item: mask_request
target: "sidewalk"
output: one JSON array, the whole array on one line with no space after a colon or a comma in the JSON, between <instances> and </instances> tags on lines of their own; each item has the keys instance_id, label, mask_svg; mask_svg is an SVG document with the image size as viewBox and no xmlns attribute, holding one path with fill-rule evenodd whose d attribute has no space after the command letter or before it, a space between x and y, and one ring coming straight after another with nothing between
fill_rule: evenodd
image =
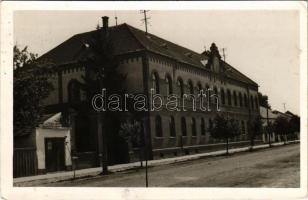
<instances>
[{"instance_id":1,"label":"sidewalk","mask_svg":"<svg viewBox=\"0 0 308 200\"><path fill-rule=\"evenodd\" d=\"M65 171L63 172L58 172L41 175L25 177L15 178L13 179L14 186L25 186L35 184L41 184L54 182L68 180L72 180L74 175L74 171ZM175 157L163 159L156 160L152 160L148 161L148 166L154 166L163 165L180 162L199 159L201 158L221 155L225 154L227 150L220 150L218 151L189 155ZM77 170L75 172L75 178L84 178L96 176L102 171L101 166L96 168L92 168ZM117 172L124 171L130 169L138 168L140 166L140 162L131 163L109 166L108 168L110 172ZM248 151L251 147L244 147L240 148L229 149L229 153L234 153ZM254 146L254 149L268 148L270 146L267 144L258 145ZM272 143L272 146L280 146L284 144L282 141L278 143ZM300 142L297 140L295 141L290 141L286 144L296 143Z\"/></svg>"}]
</instances>

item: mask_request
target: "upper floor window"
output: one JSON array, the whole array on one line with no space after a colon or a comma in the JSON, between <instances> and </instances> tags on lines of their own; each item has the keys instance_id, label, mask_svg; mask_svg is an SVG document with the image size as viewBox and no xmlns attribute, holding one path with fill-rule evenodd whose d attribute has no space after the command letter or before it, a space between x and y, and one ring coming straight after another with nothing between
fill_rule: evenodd
<instances>
[{"instance_id":1,"label":"upper floor window","mask_svg":"<svg viewBox=\"0 0 308 200\"><path fill-rule=\"evenodd\" d=\"M214 94L218 96L218 90L216 86L214 88Z\"/></svg>"},{"instance_id":2,"label":"upper floor window","mask_svg":"<svg viewBox=\"0 0 308 200\"><path fill-rule=\"evenodd\" d=\"M217 102L216 101L216 97L218 100L219 95L218 97L218 91L216 85L213 90L213 94L216 95L212 97L214 98L211 98L213 103L216 104Z\"/></svg>"},{"instance_id":3,"label":"upper floor window","mask_svg":"<svg viewBox=\"0 0 308 200\"><path fill-rule=\"evenodd\" d=\"M155 94L159 94L160 90L159 85L159 75L155 72L153 73L152 74L152 87L154 90Z\"/></svg>"},{"instance_id":4,"label":"upper floor window","mask_svg":"<svg viewBox=\"0 0 308 200\"><path fill-rule=\"evenodd\" d=\"M239 106L242 107L243 105L243 101L241 92L239 92Z\"/></svg>"},{"instance_id":5,"label":"upper floor window","mask_svg":"<svg viewBox=\"0 0 308 200\"><path fill-rule=\"evenodd\" d=\"M210 94L209 88L210 90L210 88L208 84L205 85L206 93L207 95Z\"/></svg>"},{"instance_id":6,"label":"upper floor window","mask_svg":"<svg viewBox=\"0 0 308 200\"><path fill-rule=\"evenodd\" d=\"M227 95L228 105L231 106L232 104L231 98L231 94L230 90L227 90Z\"/></svg>"},{"instance_id":7,"label":"upper floor window","mask_svg":"<svg viewBox=\"0 0 308 200\"><path fill-rule=\"evenodd\" d=\"M189 80L188 83L188 87L190 94L194 94L194 89L193 84L191 80Z\"/></svg>"},{"instance_id":8,"label":"upper floor window","mask_svg":"<svg viewBox=\"0 0 308 200\"><path fill-rule=\"evenodd\" d=\"M255 106L257 110L259 108L259 104L258 99L259 98L255 97Z\"/></svg>"},{"instance_id":9,"label":"upper floor window","mask_svg":"<svg viewBox=\"0 0 308 200\"><path fill-rule=\"evenodd\" d=\"M254 109L254 101L253 96L250 97L251 105L251 109Z\"/></svg>"},{"instance_id":10,"label":"upper floor window","mask_svg":"<svg viewBox=\"0 0 308 200\"><path fill-rule=\"evenodd\" d=\"M244 101L245 107L248 107L248 101L247 96L248 95L244 94Z\"/></svg>"},{"instance_id":11,"label":"upper floor window","mask_svg":"<svg viewBox=\"0 0 308 200\"><path fill-rule=\"evenodd\" d=\"M180 78L179 77L177 82L179 89L180 97L183 97L184 93L184 87L183 80Z\"/></svg>"},{"instance_id":12,"label":"upper floor window","mask_svg":"<svg viewBox=\"0 0 308 200\"><path fill-rule=\"evenodd\" d=\"M68 85L68 101L71 102L80 102L81 100L81 90L80 85L77 80L71 80Z\"/></svg>"},{"instance_id":13,"label":"upper floor window","mask_svg":"<svg viewBox=\"0 0 308 200\"><path fill-rule=\"evenodd\" d=\"M199 94L202 89L202 86L200 82L199 81L197 85L198 91Z\"/></svg>"},{"instance_id":14,"label":"upper floor window","mask_svg":"<svg viewBox=\"0 0 308 200\"><path fill-rule=\"evenodd\" d=\"M225 93L223 88L221 88L221 101L224 106L225 104Z\"/></svg>"},{"instance_id":15,"label":"upper floor window","mask_svg":"<svg viewBox=\"0 0 308 200\"><path fill-rule=\"evenodd\" d=\"M156 137L162 137L162 121L160 116L158 114L155 119L155 129Z\"/></svg>"},{"instance_id":16,"label":"upper floor window","mask_svg":"<svg viewBox=\"0 0 308 200\"><path fill-rule=\"evenodd\" d=\"M169 74L166 76L167 89L166 87L167 91L167 95L174 93L173 92L172 84L172 80Z\"/></svg>"},{"instance_id":17,"label":"upper floor window","mask_svg":"<svg viewBox=\"0 0 308 200\"><path fill-rule=\"evenodd\" d=\"M237 95L235 90L233 93L234 102L234 106L237 106Z\"/></svg>"}]
</instances>

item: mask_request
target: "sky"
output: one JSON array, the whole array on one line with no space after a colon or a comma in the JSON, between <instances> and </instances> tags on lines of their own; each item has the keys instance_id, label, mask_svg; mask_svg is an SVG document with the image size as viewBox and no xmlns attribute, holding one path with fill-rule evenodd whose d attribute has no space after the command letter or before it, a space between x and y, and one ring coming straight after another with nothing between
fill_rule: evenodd
<instances>
[{"instance_id":1,"label":"sky","mask_svg":"<svg viewBox=\"0 0 308 200\"><path fill-rule=\"evenodd\" d=\"M226 61L234 67L259 84L259 92L269 96L269 102L273 109L284 111L284 106L293 113L300 114L300 101L299 92L300 88L299 61L300 48L299 43L299 15L297 11L250 10L232 11L214 10L184 11L164 11L155 10L148 12L150 24L148 28L149 32L163 38L200 53L209 48L212 42L215 42L219 49L226 48ZM101 16L109 16L109 26L115 25L115 15L118 19L118 24L126 23L145 31L145 26L141 20L143 16L139 10L133 11L118 11L14 11L14 43L21 48L27 45L31 52L41 55L78 33L94 30L98 24L102 27Z\"/></svg>"}]
</instances>

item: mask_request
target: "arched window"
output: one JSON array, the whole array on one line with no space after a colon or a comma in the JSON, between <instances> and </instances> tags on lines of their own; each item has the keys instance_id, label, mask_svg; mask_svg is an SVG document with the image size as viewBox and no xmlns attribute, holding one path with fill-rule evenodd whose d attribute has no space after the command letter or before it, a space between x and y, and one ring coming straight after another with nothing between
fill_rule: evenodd
<instances>
[{"instance_id":1,"label":"arched window","mask_svg":"<svg viewBox=\"0 0 308 200\"><path fill-rule=\"evenodd\" d=\"M244 94L244 101L245 107L248 107L248 103L247 96L248 95Z\"/></svg>"},{"instance_id":2,"label":"arched window","mask_svg":"<svg viewBox=\"0 0 308 200\"><path fill-rule=\"evenodd\" d=\"M152 88L154 89L154 93L157 94L159 94L160 89L159 88L159 75L155 72L153 73L152 74Z\"/></svg>"},{"instance_id":3,"label":"arched window","mask_svg":"<svg viewBox=\"0 0 308 200\"><path fill-rule=\"evenodd\" d=\"M169 129L170 127L170 137L175 137L176 136L175 127L175 121L173 116L170 116Z\"/></svg>"},{"instance_id":4,"label":"arched window","mask_svg":"<svg viewBox=\"0 0 308 200\"><path fill-rule=\"evenodd\" d=\"M243 120L242 119L241 124L242 134L245 134L245 125Z\"/></svg>"},{"instance_id":5,"label":"arched window","mask_svg":"<svg viewBox=\"0 0 308 200\"><path fill-rule=\"evenodd\" d=\"M156 137L162 137L162 121L160 116L158 116L160 115L156 116L155 121L155 125Z\"/></svg>"},{"instance_id":6,"label":"arched window","mask_svg":"<svg viewBox=\"0 0 308 200\"><path fill-rule=\"evenodd\" d=\"M215 93L218 97L218 90L216 86L214 88L214 95Z\"/></svg>"},{"instance_id":7,"label":"arched window","mask_svg":"<svg viewBox=\"0 0 308 200\"><path fill-rule=\"evenodd\" d=\"M194 89L193 84L191 80L189 80L188 83L188 87L190 94L194 94Z\"/></svg>"},{"instance_id":8,"label":"arched window","mask_svg":"<svg viewBox=\"0 0 308 200\"><path fill-rule=\"evenodd\" d=\"M213 90L213 94L217 95L215 96L214 96L211 98L213 103L216 104L217 102L216 97L219 98L218 93L217 87L215 86Z\"/></svg>"},{"instance_id":9,"label":"arched window","mask_svg":"<svg viewBox=\"0 0 308 200\"><path fill-rule=\"evenodd\" d=\"M205 122L204 118L201 118L201 135L205 135L206 133Z\"/></svg>"},{"instance_id":10,"label":"arched window","mask_svg":"<svg viewBox=\"0 0 308 200\"><path fill-rule=\"evenodd\" d=\"M68 101L72 103L80 102L81 98L81 95L80 86L78 82L79 81L73 80L71 80L68 85Z\"/></svg>"},{"instance_id":11,"label":"arched window","mask_svg":"<svg viewBox=\"0 0 308 200\"><path fill-rule=\"evenodd\" d=\"M172 80L169 74L166 76L167 89L166 87L167 91L166 89L167 92L167 96L168 95L173 93L172 83Z\"/></svg>"},{"instance_id":12,"label":"arched window","mask_svg":"<svg viewBox=\"0 0 308 200\"><path fill-rule=\"evenodd\" d=\"M241 92L239 92L239 106L242 107L243 105L243 101Z\"/></svg>"},{"instance_id":13,"label":"arched window","mask_svg":"<svg viewBox=\"0 0 308 200\"><path fill-rule=\"evenodd\" d=\"M210 131L213 127L213 122L211 118L209 118L209 127L208 127Z\"/></svg>"},{"instance_id":14,"label":"arched window","mask_svg":"<svg viewBox=\"0 0 308 200\"><path fill-rule=\"evenodd\" d=\"M181 126L182 132L182 136L187 136L187 130L185 117L182 117L181 120Z\"/></svg>"},{"instance_id":15,"label":"arched window","mask_svg":"<svg viewBox=\"0 0 308 200\"><path fill-rule=\"evenodd\" d=\"M192 117L191 124L192 136L196 136L196 121L194 117Z\"/></svg>"},{"instance_id":16,"label":"arched window","mask_svg":"<svg viewBox=\"0 0 308 200\"><path fill-rule=\"evenodd\" d=\"M254 103L253 96L250 96L251 105L251 109L254 109Z\"/></svg>"},{"instance_id":17,"label":"arched window","mask_svg":"<svg viewBox=\"0 0 308 200\"><path fill-rule=\"evenodd\" d=\"M237 106L237 95L235 90L233 93L234 102L234 106Z\"/></svg>"},{"instance_id":18,"label":"arched window","mask_svg":"<svg viewBox=\"0 0 308 200\"><path fill-rule=\"evenodd\" d=\"M183 80L180 78L178 78L177 85L178 83L180 97L182 98L184 94L184 87Z\"/></svg>"},{"instance_id":19,"label":"arched window","mask_svg":"<svg viewBox=\"0 0 308 200\"><path fill-rule=\"evenodd\" d=\"M224 106L225 104L225 93L223 88L221 88L221 101Z\"/></svg>"},{"instance_id":20,"label":"arched window","mask_svg":"<svg viewBox=\"0 0 308 200\"><path fill-rule=\"evenodd\" d=\"M227 90L227 94L228 104L230 107L232 104L231 97L231 93L230 90Z\"/></svg>"},{"instance_id":21,"label":"arched window","mask_svg":"<svg viewBox=\"0 0 308 200\"><path fill-rule=\"evenodd\" d=\"M199 95L201 90L202 90L202 86L200 82L199 81L197 85L198 91Z\"/></svg>"},{"instance_id":22,"label":"arched window","mask_svg":"<svg viewBox=\"0 0 308 200\"><path fill-rule=\"evenodd\" d=\"M209 85L207 83L205 86L206 91L205 91L207 95L210 94L209 89Z\"/></svg>"},{"instance_id":23,"label":"arched window","mask_svg":"<svg viewBox=\"0 0 308 200\"><path fill-rule=\"evenodd\" d=\"M255 106L257 110L259 106L259 104L258 99L259 98L255 97Z\"/></svg>"}]
</instances>

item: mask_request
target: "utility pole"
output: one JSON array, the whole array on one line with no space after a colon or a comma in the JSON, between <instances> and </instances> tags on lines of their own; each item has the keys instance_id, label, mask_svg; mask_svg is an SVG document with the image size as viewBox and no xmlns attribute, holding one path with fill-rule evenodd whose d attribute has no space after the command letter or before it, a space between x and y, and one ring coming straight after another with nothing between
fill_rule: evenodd
<instances>
[{"instance_id":1,"label":"utility pole","mask_svg":"<svg viewBox=\"0 0 308 200\"><path fill-rule=\"evenodd\" d=\"M151 18L149 17L147 17L147 12L149 12L149 10L141 10L140 13L143 14L143 19L140 20L145 24L146 35L148 33L148 29L147 24L148 26L149 22L148 20Z\"/></svg>"},{"instance_id":2,"label":"utility pole","mask_svg":"<svg viewBox=\"0 0 308 200\"><path fill-rule=\"evenodd\" d=\"M285 113L286 111L286 103L283 103L284 111Z\"/></svg>"}]
</instances>

